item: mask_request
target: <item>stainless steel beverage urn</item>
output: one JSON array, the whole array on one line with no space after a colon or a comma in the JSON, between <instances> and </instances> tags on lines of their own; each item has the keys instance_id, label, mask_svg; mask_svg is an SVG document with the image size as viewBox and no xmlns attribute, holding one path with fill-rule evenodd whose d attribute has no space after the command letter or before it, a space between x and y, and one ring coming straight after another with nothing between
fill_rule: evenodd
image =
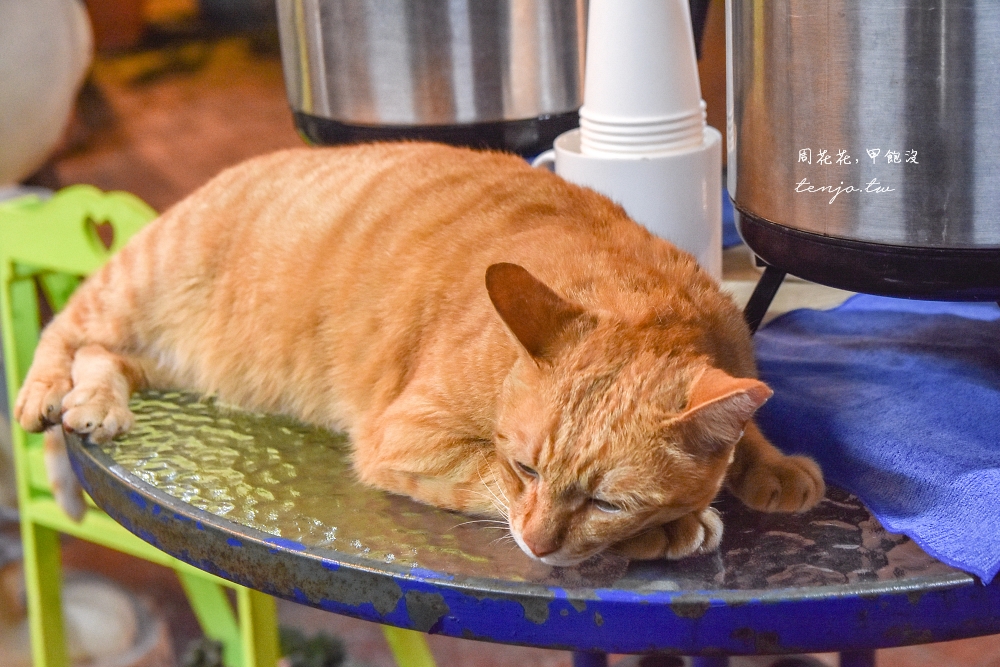
<instances>
[{"instance_id":1,"label":"stainless steel beverage urn","mask_svg":"<svg viewBox=\"0 0 1000 667\"><path fill-rule=\"evenodd\" d=\"M781 271L835 287L871 293L940 300L997 300L1000 296L1000 5L996 0L901 0L893 3L864 0L727 0L728 74L728 182L743 239L763 262Z\"/></svg>"},{"instance_id":2,"label":"stainless steel beverage urn","mask_svg":"<svg viewBox=\"0 0 1000 667\"><path fill-rule=\"evenodd\" d=\"M298 129L310 142L323 144L407 138L510 150L528 156L547 150L556 136L578 125L577 111L582 101L583 61L586 18L586 0L277 0L283 63L287 89Z\"/></svg>"}]
</instances>

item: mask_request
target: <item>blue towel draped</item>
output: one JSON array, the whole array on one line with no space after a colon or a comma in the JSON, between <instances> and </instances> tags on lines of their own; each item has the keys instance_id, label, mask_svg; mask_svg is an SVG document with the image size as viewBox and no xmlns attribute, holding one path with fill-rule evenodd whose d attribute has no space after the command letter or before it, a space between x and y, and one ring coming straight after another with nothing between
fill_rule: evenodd
<instances>
[{"instance_id":1,"label":"blue towel draped","mask_svg":"<svg viewBox=\"0 0 1000 667\"><path fill-rule=\"evenodd\" d=\"M933 557L976 575L988 584L1000 569L1000 307L993 303L967 304L912 301L862 295L828 311L797 310L776 319L755 336L761 376L776 393L757 415L762 429L782 451L811 455L821 464L828 482L855 493L889 531L907 534Z\"/></svg>"}]
</instances>

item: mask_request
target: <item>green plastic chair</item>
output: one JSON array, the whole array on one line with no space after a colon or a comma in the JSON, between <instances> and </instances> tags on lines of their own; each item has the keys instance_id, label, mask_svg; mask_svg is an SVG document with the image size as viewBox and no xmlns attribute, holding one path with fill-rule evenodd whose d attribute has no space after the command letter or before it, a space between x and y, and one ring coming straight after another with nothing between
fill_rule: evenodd
<instances>
[{"instance_id":1,"label":"green plastic chair","mask_svg":"<svg viewBox=\"0 0 1000 667\"><path fill-rule=\"evenodd\" d=\"M17 485L32 652L35 667L64 667L68 664L62 623L59 532L97 543L175 569L206 636L222 643L226 667L273 667L279 657L275 601L269 596L231 583L176 560L130 534L90 502L82 522L72 522L55 503L44 470L40 434L27 434L16 423L12 424L12 442ZM29 368L40 331L39 287L54 310L59 311L82 278L95 270L157 214L146 204L128 193L104 193L90 186L71 186L44 201L32 195L0 204L0 328L2 332L8 397L11 407ZM113 228L113 242L109 250L102 241L96 225L107 222ZM224 588L236 590L237 614L230 603Z\"/></svg>"},{"instance_id":2,"label":"green plastic chair","mask_svg":"<svg viewBox=\"0 0 1000 667\"><path fill-rule=\"evenodd\" d=\"M272 597L224 580L175 559L135 537L88 501L88 509L81 523L74 523L55 503L44 470L41 434L29 434L12 422L12 442L17 483L32 650L35 667L67 667L60 598L60 558L58 533L65 533L175 569L206 636L222 643L226 667L274 667L278 656L275 603ZM0 316L9 403L12 407L31 362L40 331L39 287L54 310L61 309L83 277L97 269L157 214L147 204L125 192L103 192L90 186L78 185L63 189L47 201L31 195L0 204ZM436 667L422 633L382 625L387 642L399 667ZM114 231L110 248L106 248L97 227L108 222ZM238 616L227 598L225 587L235 590Z\"/></svg>"}]
</instances>

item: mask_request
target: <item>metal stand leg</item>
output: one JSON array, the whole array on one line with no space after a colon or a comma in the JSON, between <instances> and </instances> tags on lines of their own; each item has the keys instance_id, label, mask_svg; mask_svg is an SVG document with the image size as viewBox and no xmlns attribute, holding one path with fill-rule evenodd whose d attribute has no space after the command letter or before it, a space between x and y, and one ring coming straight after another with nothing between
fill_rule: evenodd
<instances>
[{"instance_id":1,"label":"metal stand leg","mask_svg":"<svg viewBox=\"0 0 1000 667\"><path fill-rule=\"evenodd\" d=\"M729 663L729 659L728 656L699 656L697 657L692 657L692 667L728 667Z\"/></svg>"},{"instance_id":2,"label":"metal stand leg","mask_svg":"<svg viewBox=\"0 0 1000 667\"><path fill-rule=\"evenodd\" d=\"M575 651L572 653L573 667L608 667L607 654L596 652L579 652Z\"/></svg>"},{"instance_id":3,"label":"metal stand leg","mask_svg":"<svg viewBox=\"0 0 1000 667\"><path fill-rule=\"evenodd\" d=\"M840 667L876 667L875 650L861 650L863 651L842 652L840 655Z\"/></svg>"},{"instance_id":4,"label":"metal stand leg","mask_svg":"<svg viewBox=\"0 0 1000 667\"><path fill-rule=\"evenodd\" d=\"M755 333L768 309L782 282L786 275L786 272L769 265L765 270L744 310L744 318L751 332Z\"/></svg>"}]
</instances>

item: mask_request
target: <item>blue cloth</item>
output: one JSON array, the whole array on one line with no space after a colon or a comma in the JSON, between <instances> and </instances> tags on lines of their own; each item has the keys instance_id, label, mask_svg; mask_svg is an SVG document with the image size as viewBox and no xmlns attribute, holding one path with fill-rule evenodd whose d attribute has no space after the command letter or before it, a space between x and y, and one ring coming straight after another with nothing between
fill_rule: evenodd
<instances>
[{"instance_id":1,"label":"blue cloth","mask_svg":"<svg viewBox=\"0 0 1000 667\"><path fill-rule=\"evenodd\" d=\"M857 495L889 531L907 534L927 552L941 561L977 575L987 584L1000 569L1000 308L995 304L921 302L862 295L830 311L797 310L776 319L755 336L761 377L776 393L758 414L759 424L776 445L786 452L812 455L820 464L828 481Z\"/></svg>"},{"instance_id":2,"label":"blue cloth","mask_svg":"<svg viewBox=\"0 0 1000 667\"><path fill-rule=\"evenodd\" d=\"M741 244L742 240L737 230L735 223L735 211L727 189L723 188L722 196L723 248L729 248Z\"/></svg>"}]
</instances>

